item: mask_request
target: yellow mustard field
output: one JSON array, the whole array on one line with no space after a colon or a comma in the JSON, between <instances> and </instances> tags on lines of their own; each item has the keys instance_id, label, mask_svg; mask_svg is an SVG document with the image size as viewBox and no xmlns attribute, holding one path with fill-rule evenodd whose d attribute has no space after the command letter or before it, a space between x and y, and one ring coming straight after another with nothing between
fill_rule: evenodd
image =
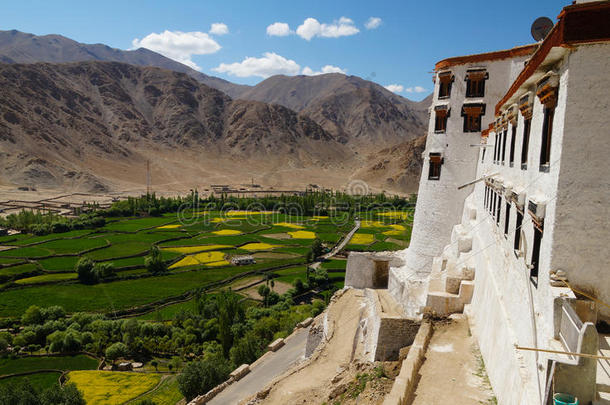
<instances>
[{"instance_id":1,"label":"yellow mustard field","mask_svg":"<svg viewBox=\"0 0 610 405\"><path fill-rule=\"evenodd\" d=\"M238 230L224 229L222 230L214 231L211 233L218 235L225 235L223 236L230 235L237 235L242 233L242 232Z\"/></svg>"},{"instance_id":2,"label":"yellow mustard field","mask_svg":"<svg viewBox=\"0 0 610 405\"><path fill-rule=\"evenodd\" d=\"M286 227L294 229L304 229L304 227L300 225L284 222L279 222L281 223L276 223L273 225L279 226Z\"/></svg>"},{"instance_id":3,"label":"yellow mustard field","mask_svg":"<svg viewBox=\"0 0 610 405\"><path fill-rule=\"evenodd\" d=\"M161 250L179 253L183 254L187 254L205 251L221 249L226 248L231 248L231 245L200 245L196 246L172 247L166 247Z\"/></svg>"},{"instance_id":4,"label":"yellow mustard field","mask_svg":"<svg viewBox=\"0 0 610 405\"><path fill-rule=\"evenodd\" d=\"M88 370L86 371L73 371L68 374L68 380L76 385L79 390L83 392L84 398L87 404L104 405L117 405L122 404L154 388L160 381L160 376L156 374L133 373L127 372L117 372Z\"/></svg>"},{"instance_id":5,"label":"yellow mustard field","mask_svg":"<svg viewBox=\"0 0 610 405\"><path fill-rule=\"evenodd\" d=\"M385 224L381 221L365 220L364 220L362 221L361 222L361 227L366 228L385 227L389 226Z\"/></svg>"},{"instance_id":6,"label":"yellow mustard field","mask_svg":"<svg viewBox=\"0 0 610 405\"><path fill-rule=\"evenodd\" d=\"M225 214L228 216L234 216L253 215L262 215L273 214L273 211L256 211L236 210L232 210L234 211L229 211Z\"/></svg>"},{"instance_id":7,"label":"yellow mustard field","mask_svg":"<svg viewBox=\"0 0 610 405\"><path fill-rule=\"evenodd\" d=\"M410 212L400 211L387 211L389 212L385 212L377 213L377 215L387 217L393 219L400 219L404 220L408 218L410 214Z\"/></svg>"},{"instance_id":8,"label":"yellow mustard field","mask_svg":"<svg viewBox=\"0 0 610 405\"><path fill-rule=\"evenodd\" d=\"M266 243L248 243L248 244L241 246L240 249L249 250L249 251L262 250L268 250L280 246L278 245L274 245Z\"/></svg>"},{"instance_id":9,"label":"yellow mustard field","mask_svg":"<svg viewBox=\"0 0 610 405\"><path fill-rule=\"evenodd\" d=\"M168 224L170 225L165 225L157 227L157 229L173 229L178 228L182 225L178 224Z\"/></svg>"},{"instance_id":10,"label":"yellow mustard field","mask_svg":"<svg viewBox=\"0 0 610 405\"><path fill-rule=\"evenodd\" d=\"M370 244L374 242L374 234L355 233L349 243L354 244L359 244L366 245Z\"/></svg>"},{"instance_id":11,"label":"yellow mustard field","mask_svg":"<svg viewBox=\"0 0 610 405\"><path fill-rule=\"evenodd\" d=\"M217 266L223 265L230 264L224 260L224 253L220 251L209 251L187 256L177 262L173 264L169 267L170 269L195 265Z\"/></svg>"},{"instance_id":12,"label":"yellow mustard field","mask_svg":"<svg viewBox=\"0 0 610 405\"><path fill-rule=\"evenodd\" d=\"M297 239L315 239L316 236L314 232L308 231L295 231L293 232L288 232L288 233L292 238Z\"/></svg>"}]
</instances>

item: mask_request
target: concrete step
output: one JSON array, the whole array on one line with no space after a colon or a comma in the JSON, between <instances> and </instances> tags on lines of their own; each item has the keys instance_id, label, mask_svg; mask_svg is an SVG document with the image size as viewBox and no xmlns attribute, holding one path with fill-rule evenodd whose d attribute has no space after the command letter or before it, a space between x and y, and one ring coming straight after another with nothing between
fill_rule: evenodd
<instances>
[{"instance_id":1,"label":"concrete step","mask_svg":"<svg viewBox=\"0 0 610 405\"><path fill-rule=\"evenodd\" d=\"M464 304L460 298L459 294L453 294L445 292L430 292L427 297L426 306L428 309L434 312L439 315L448 315L452 313L461 312L463 311Z\"/></svg>"},{"instance_id":2,"label":"concrete step","mask_svg":"<svg viewBox=\"0 0 610 405\"><path fill-rule=\"evenodd\" d=\"M594 402L593 400L593 405L610 405L610 393L606 392L598 392L598 400L597 398Z\"/></svg>"},{"instance_id":3,"label":"concrete step","mask_svg":"<svg viewBox=\"0 0 610 405\"><path fill-rule=\"evenodd\" d=\"M460 285L459 296L463 304L468 304L471 302L474 290L475 285L473 280L470 280L466 281L462 281Z\"/></svg>"},{"instance_id":4,"label":"concrete step","mask_svg":"<svg viewBox=\"0 0 610 405\"><path fill-rule=\"evenodd\" d=\"M598 391L603 392L610 392L610 360L597 360L597 377L596 379ZM598 354L601 356L610 357L610 335L599 334L599 347Z\"/></svg>"}]
</instances>

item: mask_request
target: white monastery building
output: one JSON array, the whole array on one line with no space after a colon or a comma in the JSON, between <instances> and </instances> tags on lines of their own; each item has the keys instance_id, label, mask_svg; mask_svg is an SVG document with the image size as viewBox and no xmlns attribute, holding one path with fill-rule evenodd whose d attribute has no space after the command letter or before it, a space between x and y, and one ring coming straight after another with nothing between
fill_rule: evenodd
<instances>
[{"instance_id":1,"label":"white monastery building","mask_svg":"<svg viewBox=\"0 0 610 405\"><path fill-rule=\"evenodd\" d=\"M581 405L610 401L610 361L561 353L582 353L596 355L607 348L610 314L610 1L576 2L562 10L554 27L540 43L495 52L444 59L435 65L434 96L430 112L429 127L410 246L389 264L388 291L411 319L420 319L426 313L445 314L467 312L473 334L477 339L499 405L552 404L552 392L566 392L577 396ZM358 278L349 272L374 272L379 265L363 266L359 256L359 270L348 264L347 278Z\"/></svg>"}]
</instances>

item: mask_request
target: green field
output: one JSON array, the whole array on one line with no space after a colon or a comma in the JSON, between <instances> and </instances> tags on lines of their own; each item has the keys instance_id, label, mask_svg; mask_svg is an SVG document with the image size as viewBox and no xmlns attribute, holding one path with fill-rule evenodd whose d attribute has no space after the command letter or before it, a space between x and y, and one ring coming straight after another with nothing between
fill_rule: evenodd
<instances>
[{"instance_id":1,"label":"green field","mask_svg":"<svg viewBox=\"0 0 610 405\"><path fill-rule=\"evenodd\" d=\"M5 287L0 292L0 317L19 317L31 305L45 306L60 305L69 313L86 311L106 313L160 301L166 298L180 295L198 288L252 271L264 271L272 267L290 264L304 264L312 243L311 234L319 238L330 248L352 229L354 222L343 214L333 218L323 217L306 217L241 211L225 216L218 212L210 212L201 216L198 222L181 226L175 214L166 214L160 217L140 217L111 219L101 228L40 236L25 235L21 234L3 238L7 244L14 244L15 248L0 252L0 264L26 260L30 263L0 268L0 276L4 278ZM374 251L403 249L407 244L410 234L410 211L394 211L384 213L368 212L358 233L365 235L365 242L349 243L345 250ZM89 285L80 284L75 278L74 268L79 257L87 256L95 261L112 263L118 271L112 282ZM204 245L226 245L218 250L224 260L209 263L189 258L195 254L172 251L163 248L198 246ZM176 263L166 275L151 276L144 267L144 259L153 243L161 247L163 259L169 264ZM239 248L251 243L267 245L251 245L245 246L271 246L265 249L273 254L257 255L257 264L242 266L227 265L227 260L234 255L251 254L257 251ZM273 271L281 281L291 283L297 278L305 279L305 266ZM182 304L161 309L161 318L166 319L178 311ZM341 286L344 273L335 272L329 277L335 286ZM157 319L155 313L144 315L148 319ZM23 287L15 290L8 281ZM326 262L321 268L329 268ZM136 276L141 278L125 279Z\"/></svg>"},{"instance_id":2,"label":"green field","mask_svg":"<svg viewBox=\"0 0 610 405\"><path fill-rule=\"evenodd\" d=\"M24 376L17 376L6 378L0 379L0 386L7 385L18 384L27 379L32 386L38 390L44 390L56 384L59 384L59 378L62 373L56 372L41 372L37 373Z\"/></svg>"},{"instance_id":3,"label":"green field","mask_svg":"<svg viewBox=\"0 0 610 405\"><path fill-rule=\"evenodd\" d=\"M14 359L4 358L0 359L0 375L4 375L20 373L39 370L84 370L89 370L97 368L98 364L98 360L85 355L78 355L74 356L35 357L26 357Z\"/></svg>"}]
</instances>

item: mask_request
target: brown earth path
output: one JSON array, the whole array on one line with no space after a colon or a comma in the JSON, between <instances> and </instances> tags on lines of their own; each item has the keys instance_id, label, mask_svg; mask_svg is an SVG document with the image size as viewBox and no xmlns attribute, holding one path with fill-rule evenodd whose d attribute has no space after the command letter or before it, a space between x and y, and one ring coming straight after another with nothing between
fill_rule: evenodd
<instances>
[{"instance_id":1,"label":"brown earth path","mask_svg":"<svg viewBox=\"0 0 610 405\"><path fill-rule=\"evenodd\" d=\"M475 340L470 333L467 318L462 314L456 314L452 316L453 321L446 324L437 324L426 353L426 358L419 372L420 378L414 396L413 405L439 405L450 404L455 405L496 404L493 392L489 384L483 363Z\"/></svg>"}]
</instances>

